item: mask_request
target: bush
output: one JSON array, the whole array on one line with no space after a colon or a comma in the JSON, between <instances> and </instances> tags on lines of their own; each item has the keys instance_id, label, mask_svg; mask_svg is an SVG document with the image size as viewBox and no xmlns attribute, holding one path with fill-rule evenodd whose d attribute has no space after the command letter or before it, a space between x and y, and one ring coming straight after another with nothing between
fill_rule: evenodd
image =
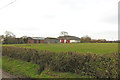
<instances>
[{"instance_id":1,"label":"bush","mask_svg":"<svg viewBox=\"0 0 120 80\"><path fill-rule=\"evenodd\" d=\"M12 58L19 59L24 60L22 61L32 62L41 66L39 70L38 68L39 75L45 68L49 68L54 71L65 72L70 72L78 74L82 76L91 76L95 78L114 78L118 77L118 70L119 72L118 63L119 65L118 61L120 61L119 56L118 58L119 54L118 53L114 54L113 55L112 57L102 56L94 54L94 55L89 53L87 54L83 54L72 52L63 53L59 53L59 54L47 51L38 51L34 49L30 49L17 47L3 46L3 56L7 56Z\"/></svg>"}]
</instances>

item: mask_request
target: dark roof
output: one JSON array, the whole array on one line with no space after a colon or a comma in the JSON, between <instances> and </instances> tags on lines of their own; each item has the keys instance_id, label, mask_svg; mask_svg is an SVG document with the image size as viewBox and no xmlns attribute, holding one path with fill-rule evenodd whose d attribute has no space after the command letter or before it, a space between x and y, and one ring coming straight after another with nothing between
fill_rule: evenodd
<instances>
[{"instance_id":1,"label":"dark roof","mask_svg":"<svg viewBox=\"0 0 120 80\"><path fill-rule=\"evenodd\" d=\"M56 39L58 38L48 37L46 38L44 39Z\"/></svg>"},{"instance_id":2,"label":"dark roof","mask_svg":"<svg viewBox=\"0 0 120 80\"><path fill-rule=\"evenodd\" d=\"M59 36L58 39L62 39L75 40L80 40L80 38L79 37L71 36Z\"/></svg>"},{"instance_id":3,"label":"dark roof","mask_svg":"<svg viewBox=\"0 0 120 80\"><path fill-rule=\"evenodd\" d=\"M44 40L46 38L42 37L28 37L28 39L39 40Z\"/></svg>"}]
</instances>

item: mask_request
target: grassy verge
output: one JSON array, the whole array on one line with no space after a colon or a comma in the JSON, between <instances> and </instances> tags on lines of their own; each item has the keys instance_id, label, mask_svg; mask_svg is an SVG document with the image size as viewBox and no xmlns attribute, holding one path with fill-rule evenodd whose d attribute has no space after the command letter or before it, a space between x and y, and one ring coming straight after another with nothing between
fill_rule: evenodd
<instances>
[{"instance_id":1,"label":"grassy verge","mask_svg":"<svg viewBox=\"0 0 120 80\"><path fill-rule=\"evenodd\" d=\"M41 73L41 77L46 78L91 78L93 77L81 76L77 74L71 73L66 72L66 73L61 72L57 72L46 70Z\"/></svg>"},{"instance_id":2,"label":"grassy verge","mask_svg":"<svg viewBox=\"0 0 120 80\"><path fill-rule=\"evenodd\" d=\"M28 62L23 61L19 60L17 60L10 58L6 57L2 57L2 66L3 70L4 70L13 74L17 76L27 77L34 78L85 78L87 77L82 77L76 74L71 73L67 73L55 72L48 70L44 70L39 76L37 70L39 67L39 65Z\"/></svg>"},{"instance_id":3,"label":"grassy verge","mask_svg":"<svg viewBox=\"0 0 120 80\"><path fill-rule=\"evenodd\" d=\"M3 70L7 71L15 75L26 76L27 77L31 77L35 78L39 76L38 74L37 76L37 70L36 70L39 66L35 64L33 64L29 62L30 63L19 60L11 59L13 58L2 57L2 66Z\"/></svg>"}]
</instances>

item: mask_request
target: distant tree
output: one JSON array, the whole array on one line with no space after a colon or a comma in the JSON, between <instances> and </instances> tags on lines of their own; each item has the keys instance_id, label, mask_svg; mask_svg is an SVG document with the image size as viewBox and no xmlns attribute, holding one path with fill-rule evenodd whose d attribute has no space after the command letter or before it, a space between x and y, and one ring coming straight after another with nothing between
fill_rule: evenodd
<instances>
[{"instance_id":1,"label":"distant tree","mask_svg":"<svg viewBox=\"0 0 120 80\"><path fill-rule=\"evenodd\" d=\"M97 41L98 43L102 43L106 42L106 39L98 39Z\"/></svg>"},{"instance_id":2,"label":"distant tree","mask_svg":"<svg viewBox=\"0 0 120 80\"><path fill-rule=\"evenodd\" d=\"M95 39L91 39L91 43L105 43L106 41L106 39L97 39L99 40Z\"/></svg>"},{"instance_id":3,"label":"distant tree","mask_svg":"<svg viewBox=\"0 0 120 80\"><path fill-rule=\"evenodd\" d=\"M17 41L14 39L16 38L8 37L4 39L4 44L15 44Z\"/></svg>"},{"instance_id":4,"label":"distant tree","mask_svg":"<svg viewBox=\"0 0 120 80\"><path fill-rule=\"evenodd\" d=\"M24 42L25 44L24 39L20 38L16 38L16 44L24 44Z\"/></svg>"},{"instance_id":5,"label":"distant tree","mask_svg":"<svg viewBox=\"0 0 120 80\"><path fill-rule=\"evenodd\" d=\"M91 43L97 43L97 40L95 39L91 39Z\"/></svg>"},{"instance_id":6,"label":"distant tree","mask_svg":"<svg viewBox=\"0 0 120 80\"><path fill-rule=\"evenodd\" d=\"M13 32L7 31L5 33L5 37L8 38L10 37L15 38L16 37L15 34L11 33Z\"/></svg>"},{"instance_id":7,"label":"distant tree","mask_svg":"<svg viewBox=\"0 0 120 80\"><path fill-rule=\"evenodd\" d=\"M0 35L0 38L4 39L4 35Z\"/></svg>"},{"instance_id":8,"label":"distant tree","mask_svg":"<svg viewBox=\"0 0 120 80\"><path fill-rule=\"evenodd\" d=\"M66 36L68 35L68 32L63 31L62 30L61 35Z\"/></svg>"},{"instance_id":9,"label":"distant tree","mask_svg":"<svg viewBox=\"0 0 120 80\"><path fill-rule=\"evenodd\" d=\"M5 33L4 44L12 44L16 43L15 36L16 38L15 34L11 33L13 32L7 31Z\"/></svg>"},{"instance_id":10,"label":"distant tree","mask_svg":"<svg viewBox=\"0 0 120 80\"><path fill-rule=\"evenodd\" d=\"M87 36L82 37L80 39L81 43L86 43L91 42L91 37Z\"/></svg>"},{"instance_id":11,"label":"distant tree","mask_svg":"<svg viewBox=\"0 0 120 80\"><path fill-rule=\"evenodd\" d=\"M21 39L25 42L23 43L28 43L28 37L26 36L22 36Z\"/></svg>"},{"instance_id":12,"label":"distant tree","mask_svg":"<svg viewBox=\"0 0 120 80\"><path fill-rule=\"evenodd\" d=\"M0 43L3 43L4 41L4 35L0 35Z\"/></svg>"}]
</instances>

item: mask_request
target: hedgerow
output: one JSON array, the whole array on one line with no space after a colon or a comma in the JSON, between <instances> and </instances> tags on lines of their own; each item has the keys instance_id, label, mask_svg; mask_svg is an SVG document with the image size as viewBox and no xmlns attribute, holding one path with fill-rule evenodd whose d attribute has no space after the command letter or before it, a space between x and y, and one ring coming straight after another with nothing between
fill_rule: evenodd
<instances>
[{"instance_id":1,"label":"hedgerow","mask_svg":"<svg viewBox=\"0 0 120 80\"><path fill-rule=\"evenodd\" d=\"M19 59L25 61L35 63L40 65L40 68L38 70L38 74L40 74L45 68L49 68L51 70L61 72L70 72L78 74L82 76L91 76L95 78L117 78L118 76L118 71L120 71L119 66L118 68L119 63L118 62L120 59L119 60L119 55L118 53L114 53L111 57L98 55L97 54L93 54L87 53L89 54L83 54L72 52L60 53L58 54L53 52L45 51L38 51L34 49L22 48L18 47L4 46L3 47L2 54L3 56L7 56L15 59Z\"/></svg>"}]
</instances>

